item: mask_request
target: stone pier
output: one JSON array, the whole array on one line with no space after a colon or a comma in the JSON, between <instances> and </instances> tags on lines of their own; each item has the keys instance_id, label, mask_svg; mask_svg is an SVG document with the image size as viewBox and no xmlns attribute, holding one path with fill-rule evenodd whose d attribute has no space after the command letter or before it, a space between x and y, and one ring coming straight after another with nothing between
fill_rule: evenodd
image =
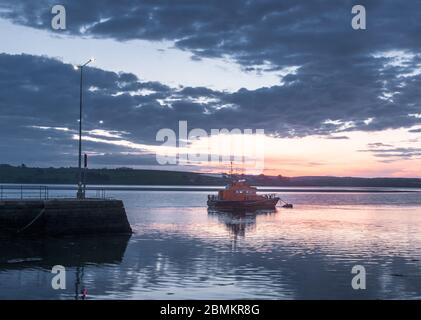
<instances>
[{"instance_id":1,"label":"stone pier","mask_svg":"<svg viewBox=\"0 0 421 320\"><path fill-rule=\"evenodd\" d=\"M79 235L114 234L130 234L132 231L128 220L122 200L86 199L82 200L72 199L55 199L53 200L8 200L0 201L0 237L21 236L27 235L46 236Z\"/></svg>"}]
</instances>

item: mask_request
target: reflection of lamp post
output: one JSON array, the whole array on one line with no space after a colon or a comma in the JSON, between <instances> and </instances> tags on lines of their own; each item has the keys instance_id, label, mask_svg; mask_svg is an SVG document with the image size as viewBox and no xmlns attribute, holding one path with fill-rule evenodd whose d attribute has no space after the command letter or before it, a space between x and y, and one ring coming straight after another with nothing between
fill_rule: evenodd
<instances>
[{"instance_id":1,"label":"reflection of lamp post","mask_svg":"<svg viewBox=\"0 0 421 320\"><path fill-rule=\"evenodd\" d=\"M85 197L85 193L84 195L82 184L83 184L82 179L82 90L83 72L83 68L91 62L95 60L92 58L85 63L74 68L81 70L80 71L80 106L79 127L79 150L78 167L79 171L78 184L77 198L80 199L84 199Z\"/></svg>"}]
</instances>

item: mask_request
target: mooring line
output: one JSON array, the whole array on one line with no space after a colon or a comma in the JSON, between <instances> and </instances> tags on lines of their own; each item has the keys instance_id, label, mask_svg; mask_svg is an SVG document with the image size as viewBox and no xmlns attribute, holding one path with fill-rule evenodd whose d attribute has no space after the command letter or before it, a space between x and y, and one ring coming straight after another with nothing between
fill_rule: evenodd
<instances>
[{"instance_id":1,"label":"mooring line","mask_svg":"<svg viewBox=\"0 0 421 320\"><path fill-rule=\"evenodd\" d=\"M44 206L38 215L30 222L24 227L18 230L16 233L19 233L25 230L31 226L36 220L40 218L45 211L46 207L45 209L45 203Z\"/></svg>"}]
</instances>

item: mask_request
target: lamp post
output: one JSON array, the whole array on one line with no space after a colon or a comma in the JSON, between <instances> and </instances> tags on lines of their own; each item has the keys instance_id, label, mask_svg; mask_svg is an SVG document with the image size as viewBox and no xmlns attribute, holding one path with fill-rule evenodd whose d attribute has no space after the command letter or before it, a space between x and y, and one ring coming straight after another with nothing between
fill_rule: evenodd
<instances>
[{"instance_id":1,"label":"lamp post","mask_svg":"<svg viewBox=\"0 0 421 320\"><path fill-rule=\"evenodd\" d=\"M80 70L80 97L79 130L79 148L78 169L79 170L78 177L78 182L77 199L84 199L85 195L83 190L82 173L82 116L83 104L82 100L83 82L83 68L91 62L95 60L92 58L83 64L76 67L76 68Z\"/></svg>"}]
</instances>

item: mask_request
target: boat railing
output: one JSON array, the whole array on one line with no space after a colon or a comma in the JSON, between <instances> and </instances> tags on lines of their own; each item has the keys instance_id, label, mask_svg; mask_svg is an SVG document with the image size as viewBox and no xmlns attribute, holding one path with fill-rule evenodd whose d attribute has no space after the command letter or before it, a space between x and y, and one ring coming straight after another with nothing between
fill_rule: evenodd
<instances>
[{"instance_id":1,"label":"boat railing","mask_svg":"<svg viewBox=\"0 0 421 320\"><path fill-rule=\"evenodd\" d=\"M268 199L273 199L277 197L277 195L275 194L265 194L264 197L266 197Z\"/></svg>"},{"instance_id":2,"label":"boat railing","mask_svg":"<svg viewBox=\"0 0 421 320\"><path fill-rule=\"evenodd\" d=\"M214 195L208 195L208 200L218 200L218 196Z\"/></svg>"}]
</instances>

